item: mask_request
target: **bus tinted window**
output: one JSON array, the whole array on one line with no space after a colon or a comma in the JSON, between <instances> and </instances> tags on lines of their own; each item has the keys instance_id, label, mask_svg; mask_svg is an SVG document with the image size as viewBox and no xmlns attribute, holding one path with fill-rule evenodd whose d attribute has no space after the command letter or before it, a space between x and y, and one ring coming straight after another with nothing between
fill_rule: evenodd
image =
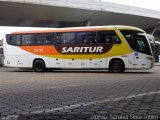
<instances>
[{"instance_id":1,"label":"bus tinted window","mask_svg":"<svg viewBox=\"0 0 160 120\"><path fill-rule=\"evenodd\" d=\"M142 53L151 54L149 47L148 41L147 41L145 36L137 35L136 40L136 49L137 51Z\"/></svg>"},{"instance_id":2,"label":"bus tinted window","mask_svg":"<svg viewBox=\"0 0 160 120\"><path fill-rule=\"evenodd\" d=\"M77 33L77 41L75 41L79 44L89 44L96 43L96 32L81 32Z\"/></svg>"},{"instance_id":3,"label":"bus tinted window","mask_svg":"<svg viewBox=\"0 0 160 120\"><path fill-rule=\"evenodd\" d=\"M22 39L22 45L35 45L36 43L36 35L34 34L25 34L27 35L22 35L21 41Z\"/></svg>"},{"instance_id":4,"label":"bus tinted window","mask_svg":"<svg viewBox=\"0 0 160 120\"><path fill-rule=\"evenodd\" d=\"M6 36L7 42L8 44L18 46L21 44L21 35L8 35Z\"/></svg>"},{"instance_id":5,"label":"bus tinted window","mask_svg":"<svg viewBox=\"0 0 160 120\"><path fill-rule=\"evenodd\" d=\"M149 44L145 36L144 35L140 35L138 34L143 32L131 30L121 30L121 32L125 38L132 49L137 51L143 53L151 55L152 53L151 52L151 48L150 50Z\"/></svg>"},{"instance_id":6,"label":"bus tinted window","mask_svg":"<svg viewBox=\"0 0 160 120\"><path fill-rule=\"evenodd\" d=\"M121 32L127 41L131 48L135 50L136 48L136 40L138 36L138 33L143 33L139 31L129 30L122 30L119 32Z\"/></svg>"},{"instance_id":7,"label":"bus tinted window","mask_svg":"<svg viewBox=\"0 0 160 120\"><path fill-rule=\"evenodd\" d=\"M65 35L65 40L64 38L65 44L74 44L75 42L76 36L75 35L77 34L73 33L67 33L63 34Z\"/></svg>"},{"instance_id":8,"label":"bus tinted window","mask_svg":"<svg viewBox=\"0 0 160 120\"><path fill-rule=\"evenodd\" d=\"M63 33L56 33L56 44L64 44L65 43L64 40L65 34Z\"/></svg>"},{"instance_id":9,"label":"bus tinted window","mask_svg":"<svg viewBox=\"0 0 160 120\"><path fill-rule=\"evenodd\" d=\"M45 34L37 34L37 45L50 45L54 43L54 33L45 33L47 34L43 33Z\"/></svg>"},{"instance_id":10,"label":"bus tinted window","mask_svg":"<svg viewBox=\"0 0 160 120\"><path fill-rule=\"evenodd\" d=\"M76 37L76 33L57 33L56 36L56 43L59 44L74 44L75 42Z\"/></svg>"},{"instance_id":11,"label":"bus tinted window","mask_svg":"<svg viewBox=\"0 0 160 120\"><path fill-rule=\"evenodd\" d=\"M118 36L115 32L116 31L100 31L100 33L99 31L97 36L98 38L98 42L101 43L120 43L121 42Z\"/></svg>"},{"instance_id":12,"label":"bus tinted window","mask_svg":"<svg viewBox=\"0 0 160 120\"><path fill-rule=\"evenodd\" d=\"M135 36L137 33L137 31L127 30L121 30L121 32L127 41L131 48L135 50Z\"/></svg>"}]
</instances>

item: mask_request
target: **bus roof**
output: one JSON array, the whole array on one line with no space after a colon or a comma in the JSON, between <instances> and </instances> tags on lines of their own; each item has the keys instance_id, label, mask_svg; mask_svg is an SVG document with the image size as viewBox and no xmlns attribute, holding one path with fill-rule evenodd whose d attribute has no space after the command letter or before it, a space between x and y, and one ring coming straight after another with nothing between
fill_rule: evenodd
<instances>
[{"instance_id":1,"label":"bus roof","mask_svg":"<svg viewBox=\"0 0 160 120\"><path fill-rule=\"evenodd\" d=\"M91 31L106 30L113 30L117 29L122 30L135 30L144 32L146 32L141 29L136 27L129 26L117 25L114 26L114 25L110 26L94 26L80 27L76 27L60 28L50 28L34 27L12 27L4 26L0 27L0 30L2 27L4 31L4 29L12 34L19 34L40 33L56 32L72 32L77 31L75 32L86 31Z\"/></svg>"},{"instance_id":2,"label":"bus roof","mask_svg":"<svg viewBox=\"0 0 160 120\"><path fill-rule=\"evenodd\" d=\"M145 31L139 28L131 26L118 25L115 25L116 28L120 30L135 30L143 32L145 32Z\"/></svg>"}]
</instances>

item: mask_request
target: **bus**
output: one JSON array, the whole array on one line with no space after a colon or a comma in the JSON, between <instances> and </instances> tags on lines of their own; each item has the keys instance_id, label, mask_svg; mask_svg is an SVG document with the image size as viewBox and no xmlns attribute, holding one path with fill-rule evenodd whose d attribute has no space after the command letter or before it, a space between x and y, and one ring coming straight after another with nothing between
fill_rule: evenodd
<instances>
[{"instance_id":1,"label":"bus","mask_svg":"<svg viewBox=\"0 0 160 120\"><path fill-rule=\"evenodd\" d=\"M152 46L153 45L155 44L155 37L153 35L149 34L147 34L149 40L151 44L151 48Z\"/></svg>"},{"instance_id":2,"label":"bus","mask_svg":"<svg viewBox=\"0 0 160 120\"><path fill-rule=\"evenodd\" d=\"M138 70L149 69L153 67L154 59L150 43L148 38L146 32L141 29L135 27L115 25L116 26L103 26L83 27L61 28L13 28L6 31L3 38L4 54L4 66L23 68L31 68L38 72L42 72L51 69L89 69L98 70L96 69L108 70L115 73L122 72L126 70L131 70L135 69Z\"/></svg>"},{"instance_id":3,"label":"bus","mask_svg":"<svg viewBox=\"0 0 160 120\"><path fill-rule=\"evenodd\" d=\"M156 63L157 61L157 56L158 58L157 53L158 52L156 48L157 48L156 45L157 47L156 43L155 38L153 35L149 34L147 34L148 38L150 42L153 53L153 55Z\"/></svg>"},{"instance_id":4,"label":"bus","mask_svg":"<svg viewBox=\"0 0 160 120\"><path fill-rule=\"evenodd\" d=\"M153 45L153 53L155 58L155 62L160 62L159 59L160 61L160 42L159 41L155 41L155 43Z\"/></svg>"},{"instance_id":5,"label":"bus","mask_svg":"<svg viewBox=\"0 0 160 120\"><path fill-rule=\"evenodd\" d=\"M4 61L3 48L2 44L1 46L0 44L0 66L3 66L4 62Z\"/></svg>"}]
</instances>

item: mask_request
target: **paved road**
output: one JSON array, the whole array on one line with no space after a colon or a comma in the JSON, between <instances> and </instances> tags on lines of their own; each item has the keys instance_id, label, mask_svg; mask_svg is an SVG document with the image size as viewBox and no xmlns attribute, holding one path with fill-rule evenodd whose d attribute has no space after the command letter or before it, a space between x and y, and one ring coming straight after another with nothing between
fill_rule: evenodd
<instances>
[{"instance_id":1,"label":"paved road","mask_svg":"<svg viewBox=\"0 0 160 120\"><path fill-rule=\"evenodd\" d=\"M160 112L160 66L155 66L154 69L146 71L128 71L121 74L117 74L109 73L106 71L75 71L77 72L69 71L58 71L42 73L37 73L33 71L29 70L24 70L12 68L0 68L0 110L1 116L3 120L5 119L32 120L82 120L86 119L90 120L113 119L128 119L126 118L135 119L158 119Z\"/></svg>"}]
</instances>

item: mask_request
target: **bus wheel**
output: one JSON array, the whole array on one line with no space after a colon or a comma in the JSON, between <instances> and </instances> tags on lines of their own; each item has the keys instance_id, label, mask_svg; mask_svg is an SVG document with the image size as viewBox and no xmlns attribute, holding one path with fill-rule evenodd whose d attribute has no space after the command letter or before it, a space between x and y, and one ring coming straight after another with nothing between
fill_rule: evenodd
<instances>
[{"instance_id":1,"label":"bus wheel","mask_svg":"<svg viewBox=\"0 0 160 120\"><path fill-rule=\"evenodd\" d=\"M46 68L45 69L45 64L43 60L37 60L33 63L33 67L36 72L44 72Z\"/></svg>"},{"instance_id":2,"label":"bus wheel","mask_svg":"<svg viewBox=\"0 0 160 120\"><path fill-rule=\"evenodd\" d=\"M122 61L118 60L115 60L111 61L109 69L110 72L116 73L120 73L124 71L125 70L124 65L124 63Z\"/></svg>"}]
</instances>

